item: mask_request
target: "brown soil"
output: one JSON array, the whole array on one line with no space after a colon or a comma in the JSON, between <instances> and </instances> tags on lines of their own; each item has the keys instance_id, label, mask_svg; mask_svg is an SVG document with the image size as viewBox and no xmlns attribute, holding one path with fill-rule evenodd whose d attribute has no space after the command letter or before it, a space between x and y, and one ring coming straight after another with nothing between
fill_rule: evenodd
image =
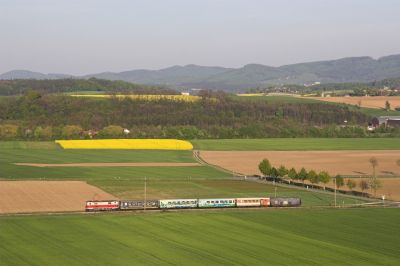
<instances>
[{"instance_id":1,"label":"brown soil","mask_svg":"<svg viewBox=\"0 0 400 266\"><path fill-rule=\"evenodd\" d=\"M400 96L377 96L371 97L367 96L367 97L363 96L365 97L307 97L307 98L324 101L331 102L340 103L344 103L354 105L360 105L360 107L375 108L377 108L384 109L386 101L389 101L392 110L397 107L400 107Z\"/></svg>"},{"instance_id":2,"label":"brown soil","mask_svg":"<svg viewBox=\"0 0 400 266\"><path fill-rule=\"evenodd\" d=\"M82 163L60 164L50 164L30 163L15 163L15 165L27 166L40 167L183 167L196 166L200 166L200 164L196 163Z\"/></svg>"},{"instance_id":3,"label":"brown soil","mask_svg":"<svg viewBox=\"0 0 400 266\"><path fill-rule=\"evenodd\" d=\"M0 214L9 213L53 212L78 211L84 211L85 201L90 200L102 200L115 199L115 196L107 193L98 188L87 184L81 181L0 181Z\"/></svg>"},{"instance_id":4,"label":"brown soil","mask_svg":"<svg viewBox=\"0 0 400 266\"><path fill-rule=\"evenodd\" d=\"M200 157L210 164L219 166L225 169L246 175L259 175L258 165L262 159L266 158L276 167L283 165L289 168L293 167L298 170L304 167L308 170L313 169L317 171L327 171L332 175L340 174L345 175L356 176L357 184L359 178L368 176L372 174L372 168L368 160L373 156L377 158L379 164L376 169L377 174L383 182L383 188L377 191L377 195L384 195L389 196L393 199L400 200L400 167L396 165L396 160L400 159L400 151L379 151L376 150L372 151L201 151Z\"/></svg>"},{"instance_id":5,"label":"brown soil","mask_svg":"<svg viewBox=\"0 0 400 266\"><path fill-rule=\"evenodd\" d=\"M276 167L283 165L289 168L293 167L297 169L304 167L307 169L313 169L317 171L327 171L331 174L338 174L355 176L372 175L372 167L368 160L372 157L376 157L379 164L376 169L376 173L381 176L393 177L394 176L400 176L400 167L396 165L396 160L400 159L400 151L393 150L389 151L382 151L372 150L370 151L201 151L200 155L206 162L240 173L248 175L259 174L258 165L262 159L266 158Z\"/></svg>"},{"instance_id":6,"label":"brown soil","mask_svg":"<svg viewBox=\"0 0 400 266\"><path fill-rule=\"evenodd\" d=\"M400 201L400 178L379 178L379 180L381 180L383 184L382 188L378 189L376 193L376 197L380 197L385 194L386 199L396 200ZM355 181L357 186L354 190L358 191L362 191L359 188L359 183L362 179L368 182L369 178L351 178L351 180ZM370 189L365 191L363 191L373 195L374 195L374 191ZM325 186L328 187L334 188L334 184L333 183L329 183ZM349 189L345 186L339 188L339 189L349 191ZM345 185L347 181L347 177L345 180ZM306 183L310 183L308 182L306 181ZM323 184L318 184L321 185Z\"/></svg>"}]
</instances>

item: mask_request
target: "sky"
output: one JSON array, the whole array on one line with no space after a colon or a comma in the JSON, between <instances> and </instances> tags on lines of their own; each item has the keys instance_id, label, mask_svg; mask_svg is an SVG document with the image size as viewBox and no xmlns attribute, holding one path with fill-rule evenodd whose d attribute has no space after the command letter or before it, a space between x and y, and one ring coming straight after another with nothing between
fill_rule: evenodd
<instances>
[{"instance_id":1,"label":"sky","mask_svg":"<svg viewBox=\"0 0 400 266\"><path fill-rule=\"evenodd\" d=\"M400 53L400 0L394 0L64 0L0 0L0 73L15 69L24 69L46 73L64 73L78 75L108 71L116 72L135 69L158 69L175 65L197 64L211 66L240 67L246 64L253 63L275 66L295 63L342 58L352 56L371 56L375 58L387 55Z\"/></svg>"}]
</instances>

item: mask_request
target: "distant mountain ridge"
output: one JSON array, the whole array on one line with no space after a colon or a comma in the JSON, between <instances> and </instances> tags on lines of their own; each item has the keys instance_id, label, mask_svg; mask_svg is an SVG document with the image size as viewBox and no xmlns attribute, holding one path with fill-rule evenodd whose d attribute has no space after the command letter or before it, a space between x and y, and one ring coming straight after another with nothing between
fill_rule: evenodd
<instances>
[{"instance_id":1,"label":"distant mountain ridge","mask_svg":"<svg viewBox=\"0 0 400 266\"><path fill-rule=\"evenodd\" d=\"M389 78L400 77L400 54L382 57L378 59L374 59L370 57L352 57L333 60L294 64L277 67L266 66L259 64L249 64L239 68L210 67L206 66L191 65L181 66L174 66L158 70L135 70L120 72L106 72L81 76L76 76L61 74L46 74L24 70L15 70L0 75L0 79L44 79L79 78L83 79L94 78L114 80L121 80L140 84L167 85L173 87L187 87L230 90L237 90L262 86L282 84L303 84L316 82L327 83L358 82L367 82Z\"/></svg>"}]
</instances>

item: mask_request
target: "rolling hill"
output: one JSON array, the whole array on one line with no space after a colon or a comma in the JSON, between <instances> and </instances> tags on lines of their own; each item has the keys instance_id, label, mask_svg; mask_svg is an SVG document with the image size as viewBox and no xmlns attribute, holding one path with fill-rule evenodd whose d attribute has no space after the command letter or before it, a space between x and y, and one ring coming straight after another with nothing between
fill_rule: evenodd
<instances>
[{"instance_id":1,"label":"rolling hill","mask_svg":"<svg viewBox=\"0 0 400 266\"><path fill-rule=\"evenodd\" d=\"M277 67L267 66L259 64L249 64L239 68L212 67L195 65L175 66L158 70L135 70L120 72L106 72L76 77L84 79L95 78L114 80L120 80L142 84L163 85L167 85L173 87L186 87L229 90L233 91L247 88L278 84L300 84L317 82L326 83L359 82L367 82L389 78L400 77L400 54L374 59L370 57L352 57L335 60L313 62L288 65ZM23 70L15 70L0 75L0 79L50 79L71 77L70 75L56 74L45 74Z\"/></svg>"}]
</instances>

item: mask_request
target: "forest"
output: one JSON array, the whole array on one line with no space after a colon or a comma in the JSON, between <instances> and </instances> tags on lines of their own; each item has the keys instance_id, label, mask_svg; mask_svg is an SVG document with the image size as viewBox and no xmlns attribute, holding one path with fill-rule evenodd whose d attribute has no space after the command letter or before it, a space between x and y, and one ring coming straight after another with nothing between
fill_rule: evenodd
<instances>
[{"instance_id":1,"label":"forest","mask_svg":"<svg viewBox=\"0 0 400 266\"><path fill-rule=\"evenodd\" d=\"M0 95L6 96L7 95L22 95L31 90L34 90L43 93L57 93L68 92L91 91L100 91L110 93L119 93L142 94L167 94L171 95L180 94L178 91L161 86L154 86L137 84L121 81L113 81L93 78L89 79L74 79L41 80L29 79L7 80L0 80Z\"/></svg>"},{"instance_id":2,"label":"forest","mask_svg":"<svg viewBox=\"0 0 400 266\"><path fill-rule=\"evenodd\" d=\"M0 139L39 139L43 140L65 138L107 138L112 137L145 138L176 138L185 139L208 138L252 138L275 137L363 137L368 135L365 129L370 117L362 113L350 109L346 106L322 103L293 103L253 101L239 101L232 98L223 93L203 94L200 101L192 102L161 100L147 101L113 97L108 99L102 99L84 98L47 94L32 91L20 97L7 97L7 100L0 100ZM379 132L387 136L399 135L398 128ZM127 129L131 132L126 135L123 129Z\"/></svg>"}]
</instances>

